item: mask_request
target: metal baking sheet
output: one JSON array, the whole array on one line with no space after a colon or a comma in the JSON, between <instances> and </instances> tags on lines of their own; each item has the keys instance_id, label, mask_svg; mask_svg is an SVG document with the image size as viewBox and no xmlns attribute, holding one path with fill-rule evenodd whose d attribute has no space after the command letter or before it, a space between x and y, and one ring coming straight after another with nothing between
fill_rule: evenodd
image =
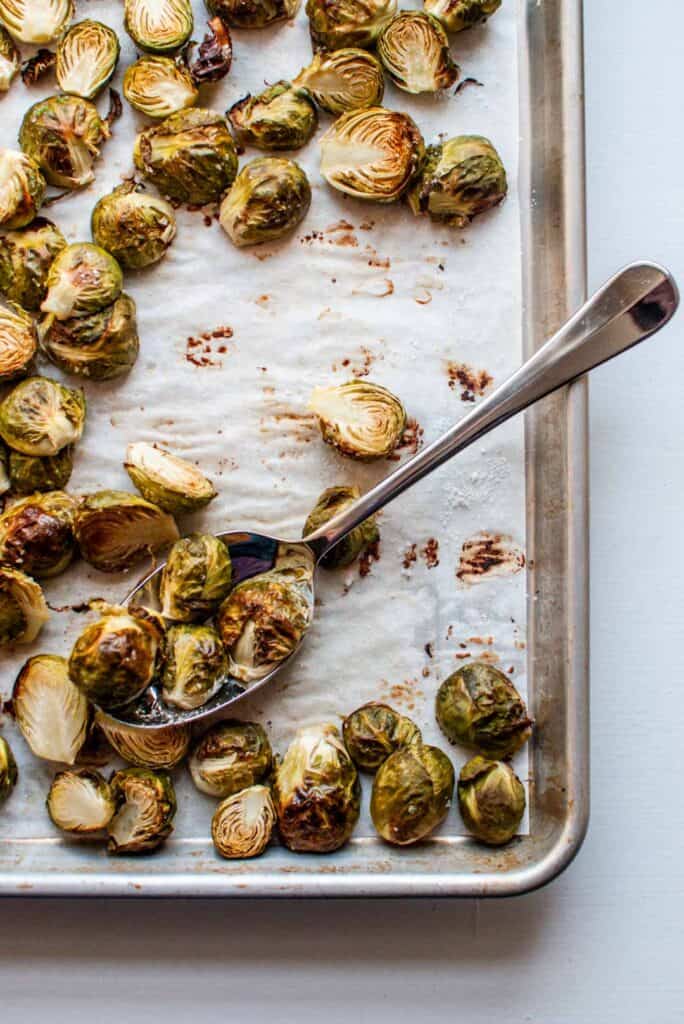
<instances>
[{"instance_id":1,"label":"metal baking sheet","mask_svg":"<svg viewBox=\"0 0 684 1024\"><path fill-rule=\"evenodd\" d=\"M404 395L426 438L434 437L470 398L459 362L500 378L562 321L584 296L581 8L577 0L534 1L505 7L486 29L458 36L453 46L466 74L484 82L446 100L413 100L387 90L386 103L412 113L430 141L440 129L489 133L501 150L511 176L511 196L504 206L461 237L410 220L406 210L370 208L342 200L318 180L316 145L297 155L312 176L313 210L293 241L264 253L234 254L226 241L220 267L210 275L218 228L198 214L181 213L179 239L163 266L126 281L140 308L143 355L127 383L89 389L91 417L73 483L77 490L126 485L119 462L127 440L157 438L198 459L217 480L222 494L207 515L182 526L222 529L245 521L295 535L318 490L350 472L317 444L304 408L310 385L364 371ZM516 767L528 781L530 813L521 836L502 851L484 850L465 836L456 810L435 837L415 848L395 850L377 840L365 816L348 846L331 857L293 855L276 844L258 860L228 864L215 857L207 833L213 804L192 791L180 772L178 828L161 853L147 858L110 858L94 843L65 841L51 830L42 805L53 769L28 757L9 717L0 724L21 758L22 784L0 817L0 893L100 895L507 895L547 882L570 860L582 840L588 812L586 385L581 382L529 413L524 427L515 424L440 473L384 514L381 558L362 579L357 572L324 582L318 623L303 655L272 695L244 708L267 723L281 751L298 722L348 712L361 698L385 698L417 717L430 739L438 739L430 713L435 687L459 653L496 657L526 691L538 725L534 741ZM307 60L303 12L295 24L261 34L263 63L249 59L255 36L235 33L235 69L211 104L222 110L273 67L275 77L290 73ZM85 236L87 209L128 171L134 119L129 112L98 169L96 186L53 210L70 240ZM474 583L458 554L484 528L510 535L504 576ZM49 598L56 606L87 596L121 597L130 583L81 569L52 584ZM55 616L41 648L65 652L80 622L66 614ZM3 100L2 143L12 145L18 108ZM4 659L0 690L6 697L25 652ZM118 5L103 2L86 13L117 25ZM314 273L301 303L291 282ZM181 280L189 291L182 305L172 295ZM444 377L439 398L428 363ZM362 486L374 478L365 468L354 475ZM468 755L452 750L457 770ZM125 40L123 65L133 55ZM417 255L405 247L408 230ZM166 296L170 315L160 318Z\"/></svg>"}]
</instances>

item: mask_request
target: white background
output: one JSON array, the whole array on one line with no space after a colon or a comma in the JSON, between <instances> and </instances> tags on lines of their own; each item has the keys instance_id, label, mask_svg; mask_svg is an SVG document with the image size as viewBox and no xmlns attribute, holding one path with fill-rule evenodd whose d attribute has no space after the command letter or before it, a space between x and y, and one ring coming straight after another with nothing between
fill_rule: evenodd
<instances>
[{"instance_id":1,"label":"white background","mask_svg":"<svg viewBox=\"0 0 684 1024\"><path fill-rule=\"evenodd\" d=\"M682 1019L684 885L681 859L684 813L681 786L681 643L683 631L684 409L684 313L667 332L592 377L592 822L582 853L564 876L540 893L506 902L238 903L0 901L0 1018L4 1024L35 1021L164 1022L336 1022L465 1021L469 1024L588 1024L671 1024ZM684 9L674 0L641 3L586 0L586 43L590 286L595 286L621 264L638 256L660 259L684 281L684 205L682 201L681 67Z\"/></svg>"}]
</instances>

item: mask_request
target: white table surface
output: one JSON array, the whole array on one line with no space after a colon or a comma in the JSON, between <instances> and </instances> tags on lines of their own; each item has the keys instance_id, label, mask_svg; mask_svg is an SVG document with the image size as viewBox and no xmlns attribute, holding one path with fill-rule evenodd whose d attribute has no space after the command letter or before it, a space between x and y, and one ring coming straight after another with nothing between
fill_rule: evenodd
<instances>
[{"instance_id":1,"label":"white table surface","mask_svg":"<svg viewBox=\"0 0 684 1024\"><path fill-rule=\"evenodd\" d=\"M592 817L588 839L574 864L554 884L533 895L504 902L277 903L0 901L0 1019L4 1024L79 1021L125 1024L190 1021L384 1024L390 1021L463 1021L469 1024L632 1024L671 1024L682 1019L684 884L681 859L684 819L681 779L682 676L680 658L684 626L684 460L680 452L684 435L684 312L659 338L594 375L591 391L592 465ZM663 261L684 283L684 204L682 200L681 68L684 8L674 0L628 1L586 0L586 56L590 286L596 286L620 264L641 256Z\"/></svg>"}]
</instances>

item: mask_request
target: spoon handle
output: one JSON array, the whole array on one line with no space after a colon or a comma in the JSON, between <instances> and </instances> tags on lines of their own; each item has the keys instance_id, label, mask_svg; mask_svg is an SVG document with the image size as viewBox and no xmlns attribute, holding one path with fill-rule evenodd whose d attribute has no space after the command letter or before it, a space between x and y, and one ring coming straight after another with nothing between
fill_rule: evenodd
<instances>
[{"instance_id":1,"label":"spoon handle","mask_svg":"<svg viewBox=\"0 0 684 1024\"><path fill-rule=\"evenodd\" d=\"M356 503L305 538L319 558L362 522L453 456L535 402L645 339L665 325L677 309L679 297L675 281L666 270L653 263L642 262L629 265L610 279L539 349L515 372L453 427L397 469L360 498Z\"/></svg>"}]
</instances>

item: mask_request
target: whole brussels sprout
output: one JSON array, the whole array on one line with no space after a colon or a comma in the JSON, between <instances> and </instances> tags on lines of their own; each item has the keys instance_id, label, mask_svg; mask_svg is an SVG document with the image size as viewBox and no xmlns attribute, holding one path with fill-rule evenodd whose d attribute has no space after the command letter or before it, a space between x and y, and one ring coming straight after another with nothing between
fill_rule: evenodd
<instances>
[{"instance_id":1,"label":"whole brussels sprout","mask_svg":"<svg viewBox=\"0 0 684 1024\"><path fill-rule=\"evenodd\" d=\"M373 46L385 26L390 22L397 12L397 0L307 0L306 11L309 20L311 37L314 49L335 50L342 48L356 47L369 48Z\"/></svg>"},{"instance_id":2,"label":"whole brussels sprout","mask_svg":"<svg viewBox=\"0 0 684 1024\"><path fill-rule=\"evenodd\" d=\"M408 845L419 841L431 833L445 818L451 804L454 787L454 770L450 760L439 748L418 743L398 750L381 764L374 779L370 806L371 816L376 829L382 838L395 845Z\"/></svg>"},{"instance_id":3,"label":"whole brussels sprout","mask_svg":"<svg viewBox=\"0 0 684 1024\"><path fill-rule=\"evenodd\" d=\"M23 119L19 135L19 139L22 150L35 161L49 184L68 189L78 189L91 183L94 179L93 165L100 154L100 146L110 135L108 124L100 118L96 108L90 101L74 95L57 95L38 102L29 108Z\"/></svg>"},{"instance_id":4,"label":"whole brussels sprout","mask_svg":"<svg viewBox=\"0 0 684 1024\"><path fill-rule=\"evenodd\" d=\"M463 666L441 683L436 699L436 717L441 730L452 743L462 743L477 750L488 757L501 758L513 755L530 738L532 725L523 700L510 679L502 672L488 664L474 662Z\"/></svg>"},{"instance_id":5,"label":"whole brussels sprout","mask_svg":"<svg viewBox=\"0 0 684 1024\"><path fill-rule=\"evenodd\" d=\"M62 491L52 491L43 494L37 493L14 502L0 517L0 561L4 564L23 571L38 579L52 577L64 571L72 561L75 551L73 524L76 500Z\"/></svg>"},{"instance_id":6,"label":"whole brussels sprout","mask_svg":"<svg viewBox=\"0 0 684 1024\"><path fill-rule=\"evenodd\" d=\"M124 96L134 108L151 117L165 118L178 111L194 106L198 98L198 91L188 67L178 60L162 56L146 55L141 57L126 70L123 83Z\"/></svg>"},{"instance_id":7,"label":"whole brussels sprout","mask_svg":"<svg viewBox=\"0 0 684 1024\"><path fill-rule=\"evenodd\" d=\"M178 529L173 518L155 505L136 495L120 491L100 491L82 498L75 515L74 528L81 555L92 566L104 572L119 572L130 567L147 555L178 539Z\"/></svg>"},{"instance_id":8,"label":"whole brussels sprout","mask_svg":"<svg viewBox=\"0 0 684 1024\"><path fill-rule=\"evenodd\" d=\"M420 175L408 193L409 204L415 215L426 214L434 221L460 228L467 226L474 217L501 203L507 194L507 181L505 169L497 152L489 140L479 136L459 136L438 145L428 147L425 163Z\"/></svg>"},{"instance_id":9,"label":"whole brussels sprout","mask_svg":"<svg viewBox=\"0 0 684 1024\"><path fill-rule=\"evenodd\" d=\"M314 388L308 407L317 415L323 440L334 447L343 455L366 461L385 457L393 451L400 441L406 424L406 413L400 400L386 389L367 380L354 379L340 385Z\"/></svg>"},{"instance_id":10,"label":"whole brussels sprout","mask_svg":"<svg viewBox=\"0 0 684 1024\"><path fill-rule=\"evenodd\" d=\"M110 253L124 269L137 270L158 262L165 254L176 234L176 219L172 207L165 200L140 190L139 186L131 181L117 187L109 194L100 199L93 210L91 222L93 237L98 246Z\"/></svg>"},{"instance_id":11,"label":"whole brussels sprout","mask_svg":"<svg viewBox=\"0 0 684 1024\"><path fill-rule=\"evenodd\" d=\"M9 452L8 463L9 483L13 492L20 495L27 495L39 492L59 491L64 489L70 478L73 468L73 447L68 446L53 456L30 456L14 451Z\"/></svg>"},{"instance_id":12,"label":"whole brussels sprout","mask_svg":"<svg viewBox=\"0 0 684 1024\"><path fill-rule=\"evenodd\" d=\"M146 499L154 502L163 509L174 514L200 510L218 495L211 482L192 464L153 444L138 442L127 445L124 467L135 486Z\"/></svg>"},{"instance_id":13,"label":"whole brussels sprout","mask_svg":"<svg viewBox=\"0 0 684 1024\"><path fill-rule=\"evenodd\" d=\"M213 627L206 625L177 624L171 627L166 634L165 655L162 672L162 698L166 704L186 710L192 710L206 704L219 690L227 679L227 662L220 636Z\"/></svg>"},{"instance_id":14,"label":"whole brussels sprout","mask_svg":"<svg viewBox=\"0 0 684 1024\"><path fill-rule=\"evenodd\" d=\"M217 808L212 819L212 838L215 849L223 857L229 859L254 857L263 853L270 841L276 822L276 815L270 790L267 786L255 785L242 790L222 801Z\"/></svg>"},{"instance_id":15,"label":"whole brussels sprout","mask_svg":"<svg viewBox=\"0 0 684 1024\"><path fill-rule=\"evenodd\" d=\"M43 201L46 189L46 182L37 163L29 155L13 150L0 147L0 225L12 229L24 227L32 221Z\"/></svg>"},{"instance_id":16,"label":"whole brussels sprout","mask_svg":"<svg viewBox=\"0 0 684 1024\"><path fill-rule=\"evenodd\" d=\"M0 92L8 92L13 80L19 69L21 61L21 56L11 37L5 28L0 24Z\"/></svg>"},{"instance_id":17,"label":"whole brussels sprout","mask_svg":"<svg viewBox=\"0 0 684 1024\"><path fill-rule=\"evenodd\" d=\"M120 266L110 253L92 243L75 243L62 249L50 267L47 279L48 294L41 305L41 311L53 315L58 321L97 313L114 303L122 291L123 275Z\"/></svg>"},{"instance_id":18,"label":"whole brussels sprout","mask_svg":"<svg viewBox=\"0 0 684 1024\"><path fill-rule=\"evenodd\" d=\"M205 619L214 613L230 591L232 583L232 567L229 549L219 538L206 534L193 534L176 542L171 549L161 575L159 596L162 616L177 622L191 622Z\"/></svg>"},{"instance_id":19,"label":"whole brussels sprout","mask_svg":"<svg viewBox=\"0 0 684 1024\"><path fill-rule=\"evenodd\" d=\"M347 750L359 769L369 772L375 772L386 759L397 750L422 742L421 732L411 719L399 714L386 704L371 702L357 709L345 718L343 725L343 737Z\"/></svg>"},{"instance_id":20,"label":"whole brussels sprout","mask_svg":"<svg viewBox=\"0 0 684 1024\"><path fill-rule=\"evenodd\" d=\"M285 845L293 851L324 853L337 850L349 839L359 817L361 789L357 771L334 725L318 724L299 729L283 759L277 764L274 777L273 796L281 837Z\"/></svg>"},{"instance_id":21,"label":"whole brussels sprout","mask_svg":"<svg viewBox=\"0 0 684 1024\"><path fill-rule=\"evenodd\" d=\"M0 383L4 383L25 375L37 350L37 333L32 318L14 303L4 303L0 302Z\"/></svg>"},{"instance_id":22,"label":"whole brussels sprout","mask_svg":"<svg viewBox=\"0 0 684 1024\"><path fill-rule=\"evenodd\" d=\"M52 456L80 439L84 428L86 413L85 397L81 391L69 388L50 378L33 376L17 384L0 404L0 436L10 448L27 455Z\"/></svg>"},{"instance_id":23,"label":"whole brussels sprout","mask_svg":"<svg viewBox=\"0 0 684 1024\"><path fill-rule=\"evenodd\" d=\"M188 765L193 782L200 791L215 797L228 797L239 791L262 781L270 772L272 765L272 749L267 735L262 726L256 723L229 720L215 723L198 739L192 750Z\"/></svg>"},{"instance_id":24,"label":"whole brussels sprout","mask_svg":"<svg viewBox=\"0 0 684 1024\"><path fill-rule=\"evenodd\" d=\"M331 186L356 198L380 202L390 202L400 198L422 166L425 150L422 135L409 115L381 107L372 107L347 113L334 122L321 138L321 174Z\"/></svg>"},{"instance_id":25,"label":"whole brussels sprout","mask_svg":"<svg viewBox=\"0 0 684 1024\"><path fill-rule=\"evenodd\" d=\"M440 20L446 30L455 33L471 27L486 20L500 8L502 0L424 0L425 10Z\"/></svg>"},{"instance_id":26,"label":"whole brussels sprout","mask_svg":"<svg viewBox=\"0 0 684 1024\"><path fill-rule=\"evenodd\" d=\"M28 644L34 641L49 618L49 611L40 585L24 572L0 565L0 648L16 644Z\"/></svg>"},{"instance_id":27,"label":"whole brussels sprout","mask_svg":"<svg viewBox=\"0 0 684 1024\"><path fill-rule=\"evenodd\" d=\"M206 0L207 6L210 12L232 27L244 29L262 28L275 22L294 18L299 8L301 0Z\"/></svg>"},{"instance_id":28,"label":"whole brussels sprout","mask_svg":"<svg viewBox=\"0 0 684 1024\"><path fill-rule=\"evenodd\" d=\"M49 269L56 256L66 247L66 241L60 230L47 219L37 218L27 227L0 235L0 290L8 300L18 304L26 311L37 312L47 292L47 277Z\"/></svg>"},{"instance_id":29,"label":"whole brussels sprout","mask_svg":"<svg viewBox=\"0 0 684 1024\"><path fill-rule=\"evenodd\" d=\"M139 353L139 341L135 301L123 292L115 302L101 310L88 316L84 315L61 321L48 316L39 329L41 351L53 363L66 373L97 381L113 379L128 373L135 364Z\"/></svg>"},{"instance_id":30,"label":"whole brussels sprout","mask_svg":"<svg viewBox=\"0 0 684 1024\"><path fill-rule=\"evenodd\" d=\"M108 851L117 855L153 851L171 834L176 810L176 798L172 779L166 771L134 767L115 772L110 779L110 785L116 808L115 813L107 827L108 837Z\"/></svg>"},{"instance_id":31,"label":"whole brussels sprout","mask_svg":"<svg viewBox=\"0 0 684 1024\"><path fill-rule=\"evenodd\" d=\"M99 710L95 717L95 721L109 744L122 759L137 767L172 769L182 762L188 751L191 738L191 727L181 724L155 729L144 730L126 727L114 721Z\"/></svg>"},{"instance_id":32,"label":"whole brussels sprout","mask_svg":"<svg viewBox=\"0 0 684 1024\"><path fill-rule=\"evenodd\" d=\"M0 735L0 805L8 799L12 792L16 784L18 777L18 771L15 759L8 742Z\"/></svg>"},{"instance_id":33,"label":"whole brussels sprout","mask_svg":"<svg viewBox=\"0 0 684 1024\"><path fill-rule=\"evenodd\" d=\"M380 539L375 516L371 516L359 526L355 528L326 555L321 560L321 566L330 569L348 566L354 562L365 548ZM306 537L355 503L361 496L358 488L354 486L335 486L326 489L319 497L316 505L307 518L301 536Z\"/></svg>"},{"instance_id":34,"label":"whole brussels sprout","mask_svg":"<svg viewBox=\"0 0 684 1024\"><path fill-rule=\"evenodd\" d=\"M192 10L189 0L124 0L124 27L137 46L152 53L166 53L178 50L189 40L193 29L193 19Z\"/></svg>"},{"instance_id":35,"label":"whole brussels sprout","mask_svg":"<svg viewBox=\"0 0 684 1024\"><path fill-rule=\"evenodd\" d=\"M54 778L47 797L46 804L49 817L56 826L63 831L76 834L90 834L104 829L109 823L115 811L114 799L109 785L98 771L86 768L61 771Z\"/></svg>"},{"instance_id":36,"label":"whole brussels sprout","mask_svg":"<svg viewBox=\"0 0 684 1024\"><path fill-rule=\"evenodd\" d=\"M50 42L60 37L66 29L73 16L74 10L73 0L0 0L0 19L14 38L20 42L37 45Z\"/></svg>"},{"instance_id":37,"label":"whole brussels sprout","mask_svg":"<svg viewBox=\"0 0 684 1024\"><path fill-rule=\"evenodd\" d=\"M517 832L525 810L526 800L524 787L509 764L503 761L489 760L478 755L471 759L461 770L457 788L459 807L463 821L467 829L479 840L490 845L501 845L508 842Z\"/></svg>"},{"instance_id":38,"label":"whole brussels sprout","mask_svg":"<svg viewBox=\"0 0 684 1024\"><path fill-rule=\"evenodd\" d=\"M301 148L310 140L316 129L318 121L316 109L305 90L295 88L287 81L279 81L257 96L248 95L233 105L228 113L228 117L241 143L265 150L289 150Z\"/></svg>"},{"instance_id":39,"label":"whole brussels sprout","mask_svg":"<svg viewBox=\"0 0 684 1024\"><path fill-rule=\"evenodd\" d=\"M378 39L378 54L384 67L397 87L411 94L432 93L449 87L455 83L459 76L459 69L450 56L448 38L439 20L424 12L404 11L389 23Z\"/></svg>"},{"instance_id":40,"label":"whole brussels sprout","mask_svg":"<svg viewBox=\"0 0 684 1024\"><path fill-rule=\"evenodd\" d=\"M109 27L95 20L87 19L72 26L57 46L55 68L57 81L61 89L65 93L78 95L89 100L96 96L112 78L119 59L120 45L116 33Z\"/></svg>"},{"instance_id":41,"label":"whole brussels sprout","mask_svg":"<svg viewBox=\"0 0 684 1024\"><path fill-rule=\"evenodd\" d=\"M265 157L250 161L239 173L232 187L223 200L220 210L220 224L235 245L242 247L280 239L294 230L307 214L311 200L311 189L305 172L294 162L283 158Z\"/></svg>"},{"instance_id":42,"label":"whole brussels sprout","mask_svg":"<svg viewBox=\"0 0 684 1024\"><path fill-rule=\"evenodd\" d=\"M321 108L336 116L355 110L376 106L382 102L384 91L384 80L382 66L375 56L364 49L350 47L330 52L317 52L311 62L292 82L293 86L306 89Z\"/></svg>"},{"instance_id":43,"label":"whole brussels sprout","mask_svg":"<svg viewBox=\"0 0 684 1024\"><path fill-rule=\"evenodd\" d=\"M138 135L134 152L134 161L138 170L164 194L179 202L200 205L218 201L232 184L237 172L237 153L225 117L215 112L198 108L191 108L175 113L158 124L150 126Z\"/></svg>"},{"instance_id":44,"label":"whole brussels sprout","mask_svg":"<svg viewBox=\"0 0 684 1024\"><path fill-rule=\"evenodd\" d=\"M17 676L12 695L12 701L15 718L24 738L35 756L45 760L73 765L87 737L90 713L87 701L69 678L66 659L56 655L42 654L28 659Z\"/></svg>"}]
</instances>

